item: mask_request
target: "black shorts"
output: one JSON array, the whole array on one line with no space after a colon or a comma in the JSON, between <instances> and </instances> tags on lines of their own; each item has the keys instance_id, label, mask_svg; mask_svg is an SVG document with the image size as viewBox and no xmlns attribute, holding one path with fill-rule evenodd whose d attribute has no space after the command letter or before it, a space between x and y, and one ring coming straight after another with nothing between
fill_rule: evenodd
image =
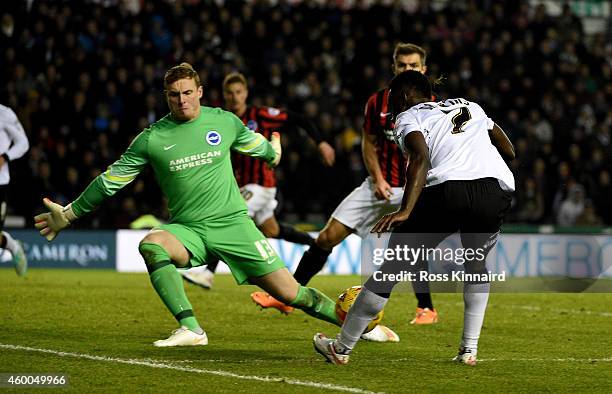
<instances>
[{"instance_id":1,"label":"black shorts","mask_svg":"<svg viewBox=\"0 0 612 394\"><path fill-rule=\"evenodd\" d=\"M393 232L412 233L445 233L449 234L457 232L474 233L493 233L498 232L502 224L506 213L510 208L511 194L502 190L497 179L493 178L484 178L475 180L459 181L449 181L433 186L424 188L408 220L396 228Z\"/></svg>"},{"instance_id":2,"label":"black shorts","mask_svg":"<svg viewBox=\"0 0 612 394\"><path fill-rule=\"evenodd\" d=\"M465 272L486 273L485 258L495 243L506 213L510 209L511 197L510 193L503 191L496 178L484 178L475 180L459 181L446 181L441 184L425 188L421 194L408 220L393 230L387 248L392 249L407 246L413 248L435 248L449 235L460 232L463 249L484 249L484 258L473 258L465 263ZM423 258L411 264L401 261L388 260L379 269L384 273L393 274L404 271L411 271L417 273L428 270L428 261ZM366 285L372 292L388 294L396 284L392 282L377 283L371 278ZM421 287L418 282L412 282L415 292L429 292L426 282Z\"/></svg>"}]
</instances>

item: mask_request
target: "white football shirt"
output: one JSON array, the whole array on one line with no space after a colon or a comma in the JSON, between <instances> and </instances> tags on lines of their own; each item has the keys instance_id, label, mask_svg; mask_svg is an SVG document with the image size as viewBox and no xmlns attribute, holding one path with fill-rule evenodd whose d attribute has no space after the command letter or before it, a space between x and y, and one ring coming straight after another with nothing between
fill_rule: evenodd
<instances>
[{"instance_id":1,"label":"white football shirt","mask_svg":"<svg viewBox=\"0 0 612 394\"><path fill-rule=\"evenodd\" d=\"M417 131L423 134L428 148L431 167L427 173L426 186L431 186L450 180L471 180L488 177L497 178L502 189L508 191L515 191L515 181L512 173L491 141L488 133L493 127L494 123L478 104L461 98L457 98L438 102L429 102L416 105L398 115L396 119L394 131L396 142L405 153L404 139L409 133Z\"/></svg>"},{"instance_id":2,"label":"white football shirt","mask_svg":"<svg viewBox=\"0 0 612 394\"><path fill-rule=\"evenodd\" d=\"M26 153L29 148L29 143L24 129L13 110L6 106L0 104L0 155L6 154L10 161L21 157ZM6 185L10 182L9 164L7 161L0 169L0 185Z\"/></svg>"}]
</instances>

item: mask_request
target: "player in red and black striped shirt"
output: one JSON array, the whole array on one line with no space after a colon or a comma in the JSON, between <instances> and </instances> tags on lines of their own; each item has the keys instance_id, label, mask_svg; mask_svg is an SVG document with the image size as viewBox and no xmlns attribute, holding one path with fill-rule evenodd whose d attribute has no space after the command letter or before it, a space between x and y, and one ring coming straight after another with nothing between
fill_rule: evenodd
<instances>
[{"instance_id":1,"label":"player in red and black striped shirt","mask_svg":"<svg viewBox=\"0 0 612 394\"><path fill-rule=\"evenodd\" d=\"M248 128L265 136L271 135L273 131L285 132L301 128L314 140L325 165L330 166L334 165L335 155L334 149L324 141L318 129L304 116L294 112L268 107L247 106L248 89L245 77L238 73L232 73L225 77L223 84L223 89L226 108L236 114ZM275 199L276 189L276 178L274 170L270 168L261 160L244 160L242 155L234 154L232 158L235 176L247 203L250 215L255 221L258 226L267 237L284 239L291 242L312 245L312 240L307 233L297 231L291 227L278 223L274 215L274 209L278 203Z\"/></svg>"},{"instance_id":2,"label":"player in red and black striped shirt","mask_svg":"<svg viewBox=\"0 0 612 394\"><path fill-rule=\"evenodd\" d=\"M273 131L294 130L301 127L315 142L326 166L332 166L335 159L334 149L328 143L322 139L320 132L307 118L300 114L291 111L281 110L271 107L259 107L251 106L247 107L240 96L246 93L246 86L239 82L232 82L225 88L226 106L231 109L230 105L237 107L245 106L235 112L247 127L265 136L271 135ZM269 188L276 187L276 178L274 169L269 168L264 162L258 159L248 160L243 159L244 155L233 154L232 161L234 172L238 185L242 188L250 184L254 184ZM277 237L278 229L271 228L266 235L273 238ZM263 220L262 224L264 228L268 227ZM228 104L233 102L237 104Z\"/></svg>"},{"instance_id":3,"label":"player in red and black striped shirt","mask_svg":"<svg viewBox=\"0 0 612 394\"><path fill-rule=\"evenodd\" d=\"M258 159L244 159L244 155L232 154L232 163L235 176L242 194L246 201L249 214L266 237L277 238L300 244L312 245L315 241L309 234L277 221L273 211L279 203L276 199L276 179L275 172L265 162ZM305 117L297 113L269 107L247 106L248 89L246 79L241 73L231 73L225 77L223 84L223 91L226 109L237 115L247 127L269 138L272 132L294 130L301 127L314 140L325 165L330 166L334 165L335 155L334 150L322 137L318 129ZM206 288L210 288L213 274L216 268L216 264L209 264L207 268L195 269L183 272L183 277Z\"/></svg>"},{"instance_id":4,"label":"player in red and black striped shirt","mask_svg":"<svg viewBox=\"0 0 612 394\"><path fill-rule=\"evenodd\" d=\"M390 201L390 196L393 188L402 188L405 181L405 172L406 164L403 154L393 138L393 121L388 101L389 95L389 88L384 88L370 96L366 106L363 130L363 155L368 171L374 182L376 197Z\"/></svg>"},{"instance_id":5,"label":"player in red and black striped shirt","mask_svg":"<svg viewBox=\"0 0 612 394\"><path fill-rule=\"evenodd\" d=\"M383 89L370 96L366 106L362 142L362 152L365 165L370 175L365 181L343 200L333 213L328 222L311 247L304 254L294 274L297 281L304 285L322 269L333 248L354 232L364 239L375 223L385 214L395 211L399 208L403 194L406 163L400 148L395 144L393 136L393 121L389 107L389 89ZM393 69L395 76L406 70L415 70L424 74L426 70L426 51L417 45L406 43L400 43L395 47ZM416 324L429 324L437 322L437 313L433 306L430 293L416 293L418 304L416 316L411 323ZM278 307L276 303L261 295L253 299L263 307ZM365 339L376 340L373 336ZM367 334L374 335L374 330Z\"/></svg>"}]
</instances>

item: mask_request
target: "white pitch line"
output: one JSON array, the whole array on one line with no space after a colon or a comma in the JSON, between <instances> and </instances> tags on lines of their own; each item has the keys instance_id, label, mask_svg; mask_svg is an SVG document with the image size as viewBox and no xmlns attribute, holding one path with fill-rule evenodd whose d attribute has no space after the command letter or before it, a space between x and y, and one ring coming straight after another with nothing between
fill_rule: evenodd
<instances>
[{"instance_id":1,"label":"white pitch line","mask_svg":"<svg viewBox=\"0 0 612 394\"><path fill-rule=\"evenodd\" d=\"M0 343L0 348L15 350L20 350L51 354L58 356L65 357L65 356L91 360L123 364L136 365L144 366L153 368L166 369L204 374L270 383L285 383L291 385L310 387L329 390L367 394L373 394L376 392L351 387L332 384L308 381L295 380L290 378L249 375L242 375L226 371L218 370L202 369L180 366L168 363L157 362L149 359L126 359L61 351Z\"/></svg>"}]
</instances>

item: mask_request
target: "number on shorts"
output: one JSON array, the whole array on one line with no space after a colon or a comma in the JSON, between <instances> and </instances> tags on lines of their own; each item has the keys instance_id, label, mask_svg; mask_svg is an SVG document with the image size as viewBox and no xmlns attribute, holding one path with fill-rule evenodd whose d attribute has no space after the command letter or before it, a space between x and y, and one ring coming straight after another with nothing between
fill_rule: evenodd
<instances>
[{"instance_id":1,"label":"number on shorts","mask_svg":"<svg viewBox=\"0 0 612 394\"><path fill-rule=\"evenodd\" d=\"M268 259L268 258L276 256L276 254L274 250L269 243L267 239L263 239L254 242L255 245L263 259Z\"/></svg>"}]
</instances>

